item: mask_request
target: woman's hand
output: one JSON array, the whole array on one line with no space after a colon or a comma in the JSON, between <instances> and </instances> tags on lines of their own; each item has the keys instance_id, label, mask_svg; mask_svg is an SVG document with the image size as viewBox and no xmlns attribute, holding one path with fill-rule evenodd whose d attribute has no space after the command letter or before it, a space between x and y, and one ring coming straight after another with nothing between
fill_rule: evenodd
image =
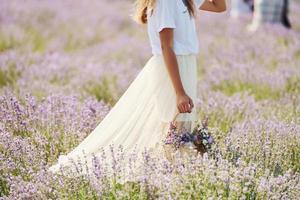
<instances>
[{"instance_id":1,"label":"woman's hand","mask_svg":"<svg viewBox=\"0 0 300 200\"><path fill-rule=\"evenodd\" d=\"M194 106L192 99L187 95L184 93L182 94L177 94L177 107L180 113L191 113L192 110Z\"/></svg>"}]
</instances>

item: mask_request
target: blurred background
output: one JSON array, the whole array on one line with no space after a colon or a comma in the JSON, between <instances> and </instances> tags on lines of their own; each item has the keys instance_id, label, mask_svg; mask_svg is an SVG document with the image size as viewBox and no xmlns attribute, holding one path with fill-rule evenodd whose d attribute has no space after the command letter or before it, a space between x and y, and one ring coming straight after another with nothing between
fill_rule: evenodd
<instances>
[{"instance_id":1,"label":"blurred background","mask_svg":"<svg viewBox=\"0 0 300 200\"><path fill-rule=\"evenodd\" d=\"M63 194L72 199L80 187L87 191L94 190L91 186L76 184L68 188L61 179L59 187L55 189L51 181L52 177L45 172L45 168L56 160L59 154L65 154L78 144L94 129L124 92L151 56L151 51L146 26L139 25L131 20L130 15L133 10L133 0L22 0L0 0L0 175L0 197L37 199L56 198ZM254 185L263 181L275 187L271 190L264 188L260 191L252 188L258 196L279 199L278 195L283 191L292 195L299 193L299 174L296 178L288 175L280 179L280 184L276 183L276 176L290 173L289 169L300 173L300 123L300 0L233 0L228 2L228 10L223 13L211 13L199 10L196 22L199 38L200 52L198 56L198 98L195 104L200 121L207 115L224 160L241 159L247 163L242 166L228 167L232 170L243 173L247 167L253 164L261 171L260 175L253 175ZM244 180L237 175L234 184L242 185ZM207 187L207 191L213 191L220 186Z\"/></svg>"},{"instance_id":2,"label":"blurred background","mask_svg":"<svg viewBox=\"0 0 300 200\"><path fill-rule=\"evenodd\" d=\"M0 28L0 48L1 56L0 83L1 91L8 89L21 93L30 92L38 98L47 96L51 93L61 93L65 94L78 93L84 97L91 96L110 104L114 103L137 74L151 55L147 36L146 27L135 24L130 17L133 7L133 1L128 0L122 1L93 0L86 2L77 0L73 1L43 1L27 0L22 3L15 1L1 0ZM201 11L197 21L201 51L199 55L200 62L199 66L200 76L206 74L200 81L207 78L206 82L216 78L221 82L219 75L230 76L211 67L218 65L221 71L242 64L246 68L253 68L255 64L259 71L267 68L281 68L282 58L287 59L293 66L299 59L299 42L298 38L300 29L300 2L295 0L289 2L289 11L288 16L292 29L288 30L281 24L281 10L283 10L285 0L267 1L257 0L256 12L251 11L255 4L249 0L233 0L228 2L228 9L226 13L217 14ZM279 87L283 85L278 76L278 83L268 83L270 87ZM215 73L214 70L219 72L210 78L210 73ZM266 29L258 30L259 26ZM262 77L260 81L267 82ZM256 71L260 76L264 74Z\"/></svg>"}]
</instances>

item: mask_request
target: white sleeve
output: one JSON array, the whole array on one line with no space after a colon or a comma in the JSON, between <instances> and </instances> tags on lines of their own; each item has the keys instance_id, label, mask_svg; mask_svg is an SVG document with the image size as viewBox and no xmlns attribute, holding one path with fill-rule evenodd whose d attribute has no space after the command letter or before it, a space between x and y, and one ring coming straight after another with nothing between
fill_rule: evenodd
<instances>
[{"instance_id":1,"label":"white sleeve","mask_svg":"<svg viewBox=\"0 0 300 200\"><path fill-rule=\"evenodd\" d=\"M156 31L159 32L164 28L176 28L175 17L176 6L176 1L174 0L157 0L156 11Z\"/></svg>"},{"instance_id":2,"label":"white sleeve","mask_svg":"<svg viewBox=\"0 0 300 200\"><path fill-rule=\"evenodd\" d=\"M199 9L204 2L206 0L195 0L196 7Z\"/></svg>"}]
</instances>

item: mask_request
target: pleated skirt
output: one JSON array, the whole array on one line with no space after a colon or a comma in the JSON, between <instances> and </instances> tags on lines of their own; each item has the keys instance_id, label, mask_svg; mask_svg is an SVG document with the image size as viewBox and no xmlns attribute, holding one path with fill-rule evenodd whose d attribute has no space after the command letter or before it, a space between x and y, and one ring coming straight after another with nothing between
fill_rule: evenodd
<instances>
[{"instance_id":1,"label":"pleated skirt","mask_svg":"<svg viewBox=\"0 0 300 200\"><path fill-rule=\"evenodd\" d=\"M100 148L109 153L110 144L117 146L121 145L125 154L130 153L134 149L137 155L141 155L144 150L152 151L155 155L164 156L164 150L162 140L166 137L168 125L172 120L178 111L176 101L176 93L162 55L153 55L131 83L127 89L107 114L91 133L77 146L66 155L60 155L57 162L48 169L54 173L59 173L59 168L67 166L72 170L72 159L77 160L79 159L84 160L89 167L93 168L92 155L96 155L100 153ZM196 55L191 54L189 55L176 55L178 63L181 80L186 93L191 97L196 106L197 86L197 68ZM181 113L177 116L175 121L192 121L192 126L195 126L196 116L196 107L194 107L191 113Z\"/></svg>"}]
</instances>

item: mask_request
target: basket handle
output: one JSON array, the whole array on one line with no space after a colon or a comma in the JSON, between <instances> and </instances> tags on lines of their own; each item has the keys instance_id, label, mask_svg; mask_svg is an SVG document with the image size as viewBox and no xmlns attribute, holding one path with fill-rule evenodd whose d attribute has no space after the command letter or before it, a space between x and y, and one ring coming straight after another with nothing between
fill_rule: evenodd
<instances>
[{"instance_id":1,"label":"basket handle","mask_svg":"<svg viewBox=\"0 0 300 200\"><path fill-rule=\"evenodd\" d=\"M178 110L176 114L173 118L172 122L173 124L175 120L180 113Z\"/></svg>"}]
</instances>

